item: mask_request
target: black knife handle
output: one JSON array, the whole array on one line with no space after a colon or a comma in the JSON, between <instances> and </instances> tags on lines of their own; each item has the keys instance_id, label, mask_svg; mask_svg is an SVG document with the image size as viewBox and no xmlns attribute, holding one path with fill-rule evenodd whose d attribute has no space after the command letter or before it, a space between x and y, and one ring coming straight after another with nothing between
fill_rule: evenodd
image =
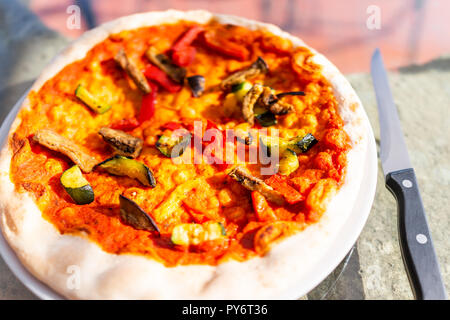
<instances>
[{"instance_id":1,"label":"black knife handle","mask_svg":"<svg viewBox=\"0 0 450 320\"><path fill-rule=\"evenodd\" d=\"M414 294L416 299L423 300L439 300L446 299L446 293L441 276L437 259L428 226L414 170L411 168L393 172L387 175L386 180L386 185L396 198L398 205L398 226L401 248L403 259Z\"/></svg>"}]
</instances>

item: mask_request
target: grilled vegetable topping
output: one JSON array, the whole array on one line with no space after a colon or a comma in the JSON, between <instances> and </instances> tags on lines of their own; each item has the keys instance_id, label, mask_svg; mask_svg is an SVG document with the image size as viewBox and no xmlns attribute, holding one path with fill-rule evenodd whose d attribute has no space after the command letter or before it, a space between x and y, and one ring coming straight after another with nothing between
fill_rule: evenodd
<instances>
[{"instance_id":1,"label":"grilled vegetable topping","mask_svg":"<svg viewBox=\"0 0 450 320\"><path fill-rule=\"evenodd\" d=\"M270 105L269 109L272 114L277 115L284 115L294 110L294 106L288 103L280 101L278 101Z\"/></svg>"},{"instance_id":2,"label":"grilled vegetable topping","mask_svg":"<svg viewBox=\"0 0 450 320\"><path fill-rule=\"evenodd\" d=\"M127 176L136 179L146 186L156 187L156 182L152 172L146 165L133 159L131 159L118 155L117 155L98 164L97 166L105 170L109 173L120 176Z\"/></svg>"},{"instance_id":3,"label":"grilled vegetable topping","mask_svg":"<svg viewBox=\"0 0 450 320\"><path fill-rule=\"evenodd\" d=\"M280 205L284 204L284 200L280 193L276 191L271 187L267 185L264 181L258 178L253 176L249 173L243 168L239 166L237 166L227 174L231 177L238 182L243 186L249 190L254 191L258 191L263 195L270 201Z\"/></svg>"},{"instance_id":4,"label":"grilled vegetable topping","mask_svg":"<svg viewBox=\"0 0 450 320\"><path fill-rule=\"evenodd\" d=\"M289 140L288 145L288 147L297 153L304 153L306 152L314 146L318 141L311 133L308 133L308 134L301 138L302 137L297 137Z\"/></svg>"},{"instance_id":5,"label":"grilled vegetable topping","mask_svg":"<svg viewBox=\"0 0 450 320\"><path fill-rule=\"evenodd\" d=\"M118 122L113 123L110 127L113 129L126 131L130 131L138 127L140 124L137 118L133 117L131 118L119 120Z\"/></svg>"},{"instance_id":6,"label":"grilled vegetable topping","mask_svg":"<svg viewBox=\"0 0 450 320\"><path fill-rule=\"evenodd\" d=\"M155 113L155 109L156 99L158 88L155 83L150 83L150 86L152 90L150 93L146 94L143 95L141 105L137 121L141 124L146 121L151 119Z\"/></svg>"},{"instance_id":7,"label":"grilled vegetable topping","mask_svg":"<svg viewBox=\"0 0 450 320\"><path fill-rule=\"evenodd\" d=\"M193 61L195 57L196 52L195 48L191 46L192 43L200 33L204 31L203 27L199 26L193 26L185 33L178 39L171 49L172 55L172 60L176 65L184 67L190 65Z\"/></svg>"},{"instance_id":8,"label":"grilled vegetable topping","mask_svg":"<svg viewBox=\"0 0 450 320\"><path fill-rule=\"evenodd\" d=\"M61 153L67 156L76 164L80 167L82 171L87 173L91 172L96 163L96 159L90 156L86 153L77 145L73 142L51 130L45 129L41 129L34 134L33 140L46 147L50 149Z\"/></svg>"},{"instance_id":9,"label":"grilled vegetable topping","mask_svg":"<svg viewBox=\"0 0 450 320\"><path fill-rule=\"evenodd\" d=\"M269 156L271 153L273 148L277 146L279 154L283 154L286 149L289 149L297 154L306 152L314 146L318 142L316 138L310 133L309 133L303 137L299 136L289 139L285 139L277 137L265 136L260 136L260 142L267 150Z\"/></svg>"},{"instance_id":10,"label":"grilled vegetable topping","mask_svg":"<svg viewBox=\"0 0 450 320\"><path fill-rule=\"evenodd\" d=\"M152 47L149 47L145 54L150 61L157 66L162 70L173 80L178 83L182 84L186 74L186 69L180 67L173 64L169 57L162 53L158 53L156 48Z\"/></svg>"},{"instance_id":11,"label":"grilled vegetable topping","mask_svg":"<svg viewBox=\"0 0 450 320\"><path fill-rule=\"evenodd\" d=\"M73 199L76 204L82 205L91 203L94 199L94 192L91 186L87 180L83 176L79 167L76 165L63 172L60 178L60 181L62 185L71 198Z\"/></svg>"},{"instance_id":12,"label":"grilled vegetable topping","mask_svg":"<svg viewBox=\"0 0 450 320\"><path fill-rule=\"evenodd\" d=\"M187 81L190 88L194 97L198 97L201 96L205 88L205 79L203 76L199 75L195 75L187 78Z\"/></svg>"},{"instance_id":13,"label":"grilled vegetable topping","mask_svg":"<svg viewBox=\"0 0 450 320\"><path fill-rule=\"evenodd\" d=\"M242 113L245 120L252 126L254 123L254 107L259 98L263 92L264 88L261 84L256 84L248 91L243 100L242 109Z\"/></svg>"},{"instance_id":14,"label":"grilled vegetable topping","mask_svg":"<svg viewBox=\"0 0 450 320\"><path fill-rule=\"evenodd\" d=\"M187 130L184 135L180 136L166 135L161 135L155 145L160 152L165 156L171 158L175 158L181 156L189 145L191 140L191 135Z\"/></svg>"},{"instance_id":15,"label":"grilled vegetable topping","mask_svg":"<svg viewBox=\"0 0 450 320\"><path fill-rule=\"evenodd\" d=\"M274 174L276 175L273 175L269 178L265 180L266 183L279 192L280 192L285 199L289 204L294 204L304 200L304 197L295 189L291 186L289 185L287 177L278 174Z\"/></svg>"},{"instance_id":16,"label":"grilled vegetable topping","mask_svg":"<svg viewBox=\"0 0 450 320\"><path fill-rule=\"evenodd\" d=\"M155 222L150 215L145 212L142 208L133 201L126 197L122 195L119 196L120 204L120 215L123 220L130 225L136 229L143 230L151 231L155 231L159 234L160 231L158 227Z\"/></svg>"},{"instance_id":17,"label":"grilled vegetable topping","mask_svg":"<svg viewBox=\"0 0 450 320\"><path fill-rule=\"evenodd\" d=\"M226 235L226 231L222 223L218 222L208 222L204 224L187 223L183 224L179 224L175 226L172 232L171 240L174 244L179 245L187 246L192 245L196 245L200 244L205 241L215 240L222 238Z\"/></svg>"},{"instance_id":18,"label":"grilled vegetable topping","mask_svg":"<svg viewBox=\"0 0 450 320\"><path fill-rule=\"evenodd\" d=\"M245 96L252 87L252 85L249 81L245 81L243 82L233 86L231 89L231 90L235 95L238 101L241 102L243 101Z\"/></svg>"},{"instance_id":19,"label":"grilled vegetable topping","mask_svg":"<svg viewBox=\"0 0 450 320\"><path fill-rule=\"evenodd\" d=\"M258 57L256 61L251 64L248 68L238 71L229 76L222 81L221 84L222 89L231 89L235 85L239 84L250 78L255 77L260 74L264 74L268 72L268 66L262 57Z\"/></svg>"},{"instance_id":20,"label":"grilled vegetable topping","mask_svg":"<svg viewBox=\"0 0 450 320\"><path fill-rule=\"evenodd\" d=\"M120 65L122 69L124 69L140 90L147 94L151 92L151 89L146 79L139 69L132 63L129 60L124 50L121 48L117 53L114 58L116 62Z\"/></svg>"},{"instance_id":21,"label":"grilled vegetable topping","mask_svg":"<svg viewBox=\"0 0 450 320\"><path fill-rule=\"evenodd\" d=\"M166 73L157 67L153 65L150 64L145 68L144 73L145 77L156 82L157 83L162 87L168 91L172 93L173 93L177 92L181 90L181 86L170 79Z\"/></svg>"},{"instance_id":22,"label":"grilled vegetable topping","mask_svg":"<svg viewBox=\"0 0 450 320\"><path fill-rule=\"evenodd\" d=\"M216 30L210 30L205 32L203 37L206 45L211 49L216 51L221 54L243 61L247 59L249 55L249 51L245 46L238 44L223 37L223 34L218 33Z\"/></svg>"},{"instance_id":23,"label":"grilled vegetable topping","mask_svg":"<svg viewBox=\"0 0 450 320\"><path fill-rule=\"evenodd\" d=\"M120 130L115 130L107 127L103 127L99 130L99 134L103 137L104 141L113 147L117 154L128 157L135 158L139 155L142 149L143 145L143 140L139 138L135 137Z\"/></svg>"},{"instance_id":24,"label":"grilled vegetable topping","mask_svg":"<svg viewBox=\"0 0 450 320\"><path fill-rule=\"evenodd\" d=\"M300 91L280 93L276 95L274 94L272 89L266 86L263 93L257 103L260 106L269 110L275 115L283 115L288 113L294 110L294 106L288 103L280 101L281 98L290 95L304 95L304 92Z\"/></svg>"},{"instance_id":25,"label":"grilled vegetable topping","mask_svg":"<svg viewBox=\"0 0 450 320\"><path fill-rule=\"evenodd\" d=\"M277 124L277 120L274 114L270 111L266 111L262 113L257 113L256 112L255 117L260 125L264 127L268 127Z\"/></svg>"},{"instance_id":26,"label":"grilled vegetable topping","mask_svg":"<svg viewBox=\"0 0 450 320\"><path fill-rule=\"evenodd\" d=\"M96 99L86 88L81 85L78 85L75 91L75 95L86 105L95 112L99 114L102 114L111 109L111 105L108 105L101 102Z\"/></svg>"},{"instance_id":27,"label":"grilled vegetable topping","mask_svg":"<svg viewBox=\"0 0 450 320\"><path fill-rule=\"evenodd\" d=\"M279 173L282 175L288 175L298 169L299 165L297 154L293 151L289 149L286 149L281 155L280 159L279 160Z\"/></svg>"},{"instance_id":28,"label":"grilled vegetable topping","mask_svg":"<svg viewBox=\"0 0 450 320\"><path fill-rule=\"evenodd\" d=\"M280 99L285 96L293 95L296 96L296 95L301 96L305 96L305 93L302 91L293 91L291 92L285 92L277 94L276 93L276 98L279 99Z\"/></svg>"}]
</instances>

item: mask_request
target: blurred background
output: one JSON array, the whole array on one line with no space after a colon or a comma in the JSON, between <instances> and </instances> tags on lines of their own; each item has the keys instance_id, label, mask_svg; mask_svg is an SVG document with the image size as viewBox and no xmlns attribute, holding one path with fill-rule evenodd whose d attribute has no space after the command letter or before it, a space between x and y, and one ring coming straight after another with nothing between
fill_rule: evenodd
<instances>
[{"instance_id":1,"label":"blurred background","mask_svg":"<svg viewBox=\"0 0 450 320\"><path fill-rule=\"evenodd\" d=\"M302 38L305 42L323 53L345 73L369 71L369 58L375 47L380 47L390 69L417 63L423 63L450 51L450 43L447 39L450 32L450 1L446 0L275 0L131 0L124 1L116 0L25 0L26 5L49 27L70 38L76 38L88 29L121 16L152 10L164 10L172 8L181 10L204 9L217 13L232 14L275 24L287 31ZM78 5L81 13L80 28L69 29L66 24L69 15L68 8L74 4Z\"/></svg>"}]
</instances>

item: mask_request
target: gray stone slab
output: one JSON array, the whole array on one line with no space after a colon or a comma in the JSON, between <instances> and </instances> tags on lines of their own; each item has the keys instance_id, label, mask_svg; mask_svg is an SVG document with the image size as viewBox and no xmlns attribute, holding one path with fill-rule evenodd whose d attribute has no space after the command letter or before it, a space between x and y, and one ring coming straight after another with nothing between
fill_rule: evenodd
<instances>
[{"instance_id":1,"label":"gray stone slab","mask_svg":"<svg viewBox=\"0 0 450 320\"><path fill-rule=\"evenodd\" d=\"M448 232L450 225L449 211L450 159L450 148L449 144L450 130L449 108L450 104L450 56L445 56L421 66L410 66L389 74L389 78L412 163L416 173L423 201L447 291L450 287L450 248L448 244ZM393 197L384 185L384 179L380 165L375 201L368 221L358 241L358 248L365 293L367 299L409 299L413 298L401 258L397 232L397 206ZM369 74L356 74L347 76L361 99L368 114L379 146L379 128L376 103L371 80Z\"/></svg>"}]
</instances>

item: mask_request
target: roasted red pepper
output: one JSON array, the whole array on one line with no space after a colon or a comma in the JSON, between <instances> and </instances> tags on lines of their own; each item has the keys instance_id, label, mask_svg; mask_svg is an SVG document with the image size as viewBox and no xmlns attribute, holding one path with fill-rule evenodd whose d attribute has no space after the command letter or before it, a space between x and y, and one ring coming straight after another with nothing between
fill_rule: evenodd
<instances>
[{"instance_id":1,"label":"roasted red pepper","mask_svg":"<svg viewBox=\"0 0 450 320\"><path fill-rule=\"evenodd\" d=\"M181 86L172 81L165 72L153 65L148 65L143 72L146 77L147 78L156 82L165 89L170 92L173 93L177 92L181 90Z\"/></svg>"},{"instance_id":2,"label":"roasted red pepper","mask_svg":"<svg viewBox=\"0 0 450 320\"><path fill-rule=\"evenodd\" d=\"M274 175L273 175L269 178L265 180L265 183L272 187L275 190L281 193L282 195L289 204L294 204L304 200L304 198L298 191L288 184L288 182L287 177L276 174Z\"/></svg>"},{"instance_id":3,"label":"roasted red pepper","mask_svg":"<svg viewBox=\"0 0 450 320\"><path fill-rule=\"evenodd\" d=\"M171 49L171 54L172 62L180 67L184 67L190 65L193 61L195 57L196 53L196 49L190 45L204 29L200 26L193 26L185 33L178 39Z\"/></svg>"},{"instance_id":4,"label":"roasted red pepper","mask_svg":"<svg viewBox=\"0 0 450 320\"><path fill-rule=\"evenodd\" d=\"M123 119L111 125L110 128L118 130L126 131L130 131L134 129L140 125L139 121L134 117L133 118L125 119Z\"/></svg>"},{"instance_id":5,"label":"roasted red pepper","mask_svg":"<svg viewBox=\"0 0 450 320\"><path fill-rule=\"evenodd\" d=\"M161 129L166 130L172 130L172 131L183 128L183 127L180 123L174 122L169 122L161 126Z\"/></svg>"},{"instance_id":6,"label":"roasted red pepper","mask_svg":"<svg viewBox=\"0 0 450 320\"><path fill-rule=\"evenodd\" d=\"M151 88L152 89L150 93L144 95L142 99L141 109L140 110L138 118L139 123L142 123L146 121L151 119L153 117L155 110L156 99L158 87L154 83L150 82L149 83L149 84Z\"/></svg>"},{"instance_id":7,"label":"roasted red pepper","mask_svg":"<svg viewBox=\"0 0 450 320\"><path fill-rule=\"evenodd\" d=\"M251 194L253 207L259 221L274 221L278 219L273 210L269 205L267 201L263 195L257 191L253 191Z\"/></svg>"},{"instance_id":8,"label":"roasted red pepper","mask_svg":"<svg viewBox=\"0 0 450 320\"><path fill-rule=\"evenodd\" d=\"M198 35L200 33L204 30L203 27L199 26L193 26L178 39L171 49L172 51L176 51L183 50L191 45Z\"/></svg>"},{"instance_id":9,"label":"roasted red pepper","mask_svg":"<svg viewBox=\"0 0 450 320\"><path fill-rule=\"evenodd\" d=\"M205 44L210 48L218 52L223 54L237 59L241 61L247 60L249 56L249 52L246 47L240 45L216 35L216 32L211 30L212 31L205 32L204 35Z\"/></svg>"},{"instance_id":10,"label":"roasted red pepper","mask_svg":"<svg viewBox=\"0 0 450 320\"><path fill-rule=\"evenodd\" d=\"M182 50L173 51L172 56L172 62L181 67L185 67L189 65L194 61L196 53L196 49L190 46Z\"/></svg>"}]
</instances>

